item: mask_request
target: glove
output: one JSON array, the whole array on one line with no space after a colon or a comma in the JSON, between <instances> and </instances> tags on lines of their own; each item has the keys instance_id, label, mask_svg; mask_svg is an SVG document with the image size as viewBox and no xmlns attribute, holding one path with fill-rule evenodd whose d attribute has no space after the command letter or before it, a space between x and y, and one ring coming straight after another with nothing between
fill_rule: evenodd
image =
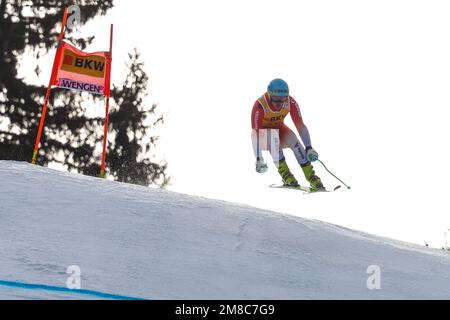
<instances>
[{"instance_id":1,"label":"glove","mask_svg":"<svg viewBox=\"0 0 450 320\"><path fill-rule=\"evenodd\" d=\"M267 165L262 158L258 158L256 162L256 171L259 173L264 173L268 170L268 166Z\"/></svg>"},{"instance_id":2,"label":"glove","mask_svg":"<svg viewBox=\"0 0 450 320\"><path fill-rule=\"evenodd\" d=\"M318 153L310 146L306 148L306 156L308 160L308 161L313 162L318 160Z\"/></svg>"}]
</instances>

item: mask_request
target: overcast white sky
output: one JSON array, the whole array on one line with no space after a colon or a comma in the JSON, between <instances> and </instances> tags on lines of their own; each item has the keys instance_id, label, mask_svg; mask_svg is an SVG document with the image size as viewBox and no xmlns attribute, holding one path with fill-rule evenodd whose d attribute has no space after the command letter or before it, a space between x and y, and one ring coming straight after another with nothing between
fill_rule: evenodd
<instances>
[{"instance_id":1,"label":"overcast white sky","mask_svg":"<svg viewBox=\"0 0 450 320\"><path fill-rule=\"evenodd\" d=\"M450 82L450 2L433 0L388 0L242 1L233 0L221 1L201 0L187 1L115 0L116 7L107 15L81 30L88 35L94 34L97 38L88 51L108 50L109 23L115 23L113 82L120 83L123 79L125 55L136 46L142 52L150 78L150 92L164 114L166 121L160 132L159 150L169 163L172 180L171 190L244 203L264 208L329 222L372 233L421 244L426 240L430 245L441 247L444 243L444 233L450 226L448 191L450 156L449 148ZM250 113L254 102L266 89L268 82L275 77L284 78L290 85L292 94L298 101L315 148L326 165L352 187L351 191L303 196L299 191L269 189L267 185L280 180L274 166L264 176L255 172L250 136ZM331 188L338 183L317 163L316 171ZM288 163L301 182L306 183L292 154L288 150ZM47 83L51 66L42 75L43 83Z\"/></svg>"}]
</instances>

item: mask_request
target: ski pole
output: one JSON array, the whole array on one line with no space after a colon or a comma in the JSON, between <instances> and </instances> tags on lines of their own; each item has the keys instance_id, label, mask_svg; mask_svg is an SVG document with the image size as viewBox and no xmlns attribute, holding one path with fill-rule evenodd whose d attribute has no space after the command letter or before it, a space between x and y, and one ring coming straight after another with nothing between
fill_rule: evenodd
<instances>
[{"instance_id":1,"label":"ski pole","mask_svg":"<svg viewBox=\"0 0 450 320\"><path fill-rule=\"evenodd\" d=\"M317 159L317 161L319 161L323 166L332 176L338 180L348 188L346 189L351 189L351 187L349 186L340 179L330 171L328 169L325 165L321 160Z\"/></svg>"}]
</instances>

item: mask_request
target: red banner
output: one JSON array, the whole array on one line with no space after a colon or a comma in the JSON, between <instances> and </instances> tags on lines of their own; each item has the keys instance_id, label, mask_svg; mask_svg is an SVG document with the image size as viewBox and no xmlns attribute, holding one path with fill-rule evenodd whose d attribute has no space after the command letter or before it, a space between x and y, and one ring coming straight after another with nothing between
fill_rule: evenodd
<instances>
[{"instance_id":1,"label":"red banner","mask_svg":"<svg viewBox=\"0 0 450 320\"><path fill-rule=\"evenodd\" d=\"M104 52L86 53L63 41L62 40L56 55L54 67L50 85L68 89L87 92L106 96L110 95L111 58L109 52Z\"/></svg>"}]
</instances>

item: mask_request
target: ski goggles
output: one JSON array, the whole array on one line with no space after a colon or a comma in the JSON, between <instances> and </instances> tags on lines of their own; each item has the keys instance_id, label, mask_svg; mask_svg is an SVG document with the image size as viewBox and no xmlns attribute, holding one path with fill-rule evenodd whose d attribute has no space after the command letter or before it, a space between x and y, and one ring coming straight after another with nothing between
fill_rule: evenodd
<instances>
[{"instance_id":1,"label":"ski goggles","mask_svg":"<svg viewBox=\"0 0 450 320\"><path fill-rule=\"evenodd\" d=\"M287 101L288 97L289 96L271 96L270 99L272 103L283 103Z\"/></svg>"}]
</instances>

